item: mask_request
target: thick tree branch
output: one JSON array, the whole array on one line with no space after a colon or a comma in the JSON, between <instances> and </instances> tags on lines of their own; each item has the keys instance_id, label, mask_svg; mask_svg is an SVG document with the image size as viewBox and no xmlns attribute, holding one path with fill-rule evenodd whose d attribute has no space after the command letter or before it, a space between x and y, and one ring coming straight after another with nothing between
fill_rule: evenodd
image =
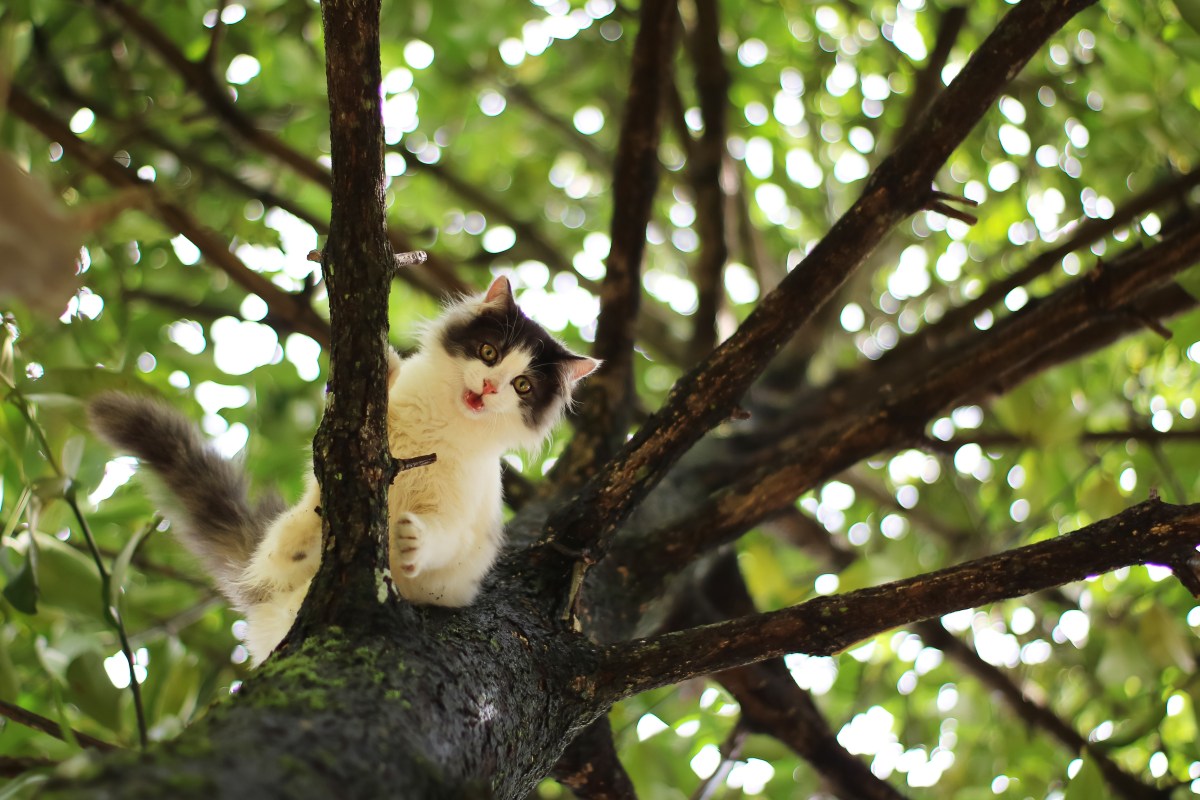
<instances>
[{"instance_id":1,"label":"thick tree branch","mask_svg":"<svg viewBox=\"0 0 1200 800\"><path fill-rule=\"evenodd\" d=\"M1200 505L1178 506L1151 500L1074 533L920 576L846 594L824 597L781 610L607 647L597 678L599 694L617 699L698 676L794 652L829 656L869 637L898 626L1043 590L1133 564L1168 563L1188 554L1200 544Z\"/></svg>"},{"instance_id":2,"label":"thick tree branch","mask_svg":"<svg viewBox=\"0 0 1200 800\"><path fill-rule=\"evenodd\" d=\"M646 239L645 233L659 179L658 153L664 103L663 94L670 80L678 20L675 0L644 0L639 13L639 27L632 58L630 83L613 171L613 213L610 232L611 244L600 294L600 310L592 354L605 362L579 393L581 412L576 434L551 477L557 484L575 484L615 452L626 437L634 398L633 375L634 346L641 294L641 265Z\"/></svg>"},{"instance_id":3,"label":"thick tree branch","mask_svg":"<svg viewBox=\"0 0 1200 800\"><path fill-rule=\"evenodd\" d=\"M1149 293L1200 258L1200 221L1155 247L1131 253L1114 263L1100 267L1036 305L1030 305L995 327L944 353L925 372L922 382L894 386L890 392L864 398L862 403L842 408L840 415L782 434L777 430L763 438L768 442L753 455L752 463L740 463L736 480L661 534L661 557L650 558L656 569L666 573L691 561L700 553L733 538L808 489L878 451L922 438L919 433L933 416L959 400L998 390L997 382L1013 383L1030 375L1030 364L1092 327L1112 328L1109 318L1122 307L1136 301L1139 293Z\"/></svg>"},{"instance_id":4,"label":"thick tree branch","mask_svg":"<svg viewBox=\"0 0 1200 800\"><path fill-rule=\"evenodd\" d=\"M607 716L601 716L576 736L561 757L551 774L555 780L569 787L579 800L636 800L636 794L632 782L618 758L614 744L611 725Z\"/></svg>"},{"instance_id":5,"label":"thick tree branch","mask_svg":"<svg viewBox=\"0 0 1200 800\"><path fill-rule=\"evenodd\" d=\"M395 267L393 253L385 231L383 145L380 86L379 0L327 0L321 5L325 37L333 170L331 236L323 254L322 267L328 291L332 332L328 404L314 443L314 472L320 485L324 544L320 567L301 612L298 625L321 626L355 621L366 609L387 599L388 539L387 491L397 468L387 447L385 342L388 329L388 290Z\"/></svg>"},{"instance_id":6,"label":"thick tree branch","mask_svg":"<svg viewBox=\"0 0 1200 800\"><path fill-rule=\"evenodd\" d=\"M328 326L303 297L290 294L274 284L265 276L247 267L229 248L229 243L197 222L185 210L164 198L152 184L142 180L110 158L100 153L69 130L68 126L56 118L26 95L21 88L13 86L9 98L9 109L48 138L59 143L65 151L115 188L135 188L145 193L149 205L168 228L180 232L196 245L207 260L244 288L262 298L280 325L305 334L324 344L328 342Z\"/></svg>"},{"instance_id":7,"label":"thick tree branch","mask_svg":"<svg viewBox=\"0 0 1200 800\"><path fill-rule=\"evenodd\" d=\"M695 25L689 36L689 50L703 124L702 134L688 152L687 177L692 190L696 211L696 231L700 241L700 249L692 270L698 297L698 308L693 316L694 326L690 347L690 363L696 363L709 353L716 344L716 319L724 292L722 274L728 256L725 215L726 198L721 183L726 151L728 92L731 82L720 43L719 9L716 0L694 0L696 13Z\"/></svg>"},{"instance_id":8,"label":"thick tree branch","mask_svg":"<svg viewBox=\"0 0 1200 800\"><path fill-rule=\"evenodd\" d=\"M870 176L862 196L800 264L774 290L765 296L739 329L703 363L676 384L664 405L580 493L576 501L552 518L547 527L552 553L569 554L590 550L591 559L603 550L605 539L686 450L714 425L729 417L742 394L789 337L826 302L896 223L926 204L936 172L1012 78L1045 41L1074 14L1091 4L1091 0L1026 0L1007 14L948 88L937 97L915 132Z\"/></svg>"},{"instance_id":9,"label":"thick tree branch","mask_svg":"<svg viewBox=\"0 0 1200 800\"><path fill-rule=\"evenodd\" d=\"M384 608L374 603L357 610L367 618L352 631L327 625L301 645L276 654L248 677L236 695L214 706L177 739L157 744L144 754L119 754L99 760L74 778L59 777L48 796L58 798L118 797L122 800L245 797L286 797L292 800L326 800L331 797L393 797L459 800L523 798L549 772L567 740L605 710L589 690L594 661L590 645L545 620L545 611L521 595L521 587L507 586L460 610L395 602ZM345 723L369 719L369 725Z\"/></svg>"}]
</instances>

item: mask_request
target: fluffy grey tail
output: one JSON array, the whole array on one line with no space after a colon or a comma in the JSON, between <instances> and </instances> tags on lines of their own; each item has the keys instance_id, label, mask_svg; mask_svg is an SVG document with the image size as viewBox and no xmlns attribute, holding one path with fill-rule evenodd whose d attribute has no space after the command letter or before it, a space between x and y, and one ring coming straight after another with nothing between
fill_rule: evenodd
<instances>
[{"instance_id":1,"label":"fluffy grey tail","mask_svg":"<svg viewBox=\"0 0 1200 800\"><path fill-rule=\"evenodd\" d=\"M193 423L178 411L160 401L110 391L95 398L88 407L92 428L111 445L140 459L161 481L165 490L154 492L184 545L200 559L235 606L244 607L248 600L239 586L239 578L272 519L284 510L281 502L273 496L256 508L248 502L245 476L238 467L224 458L204 439Z\"/></svg>"}]
</instances>

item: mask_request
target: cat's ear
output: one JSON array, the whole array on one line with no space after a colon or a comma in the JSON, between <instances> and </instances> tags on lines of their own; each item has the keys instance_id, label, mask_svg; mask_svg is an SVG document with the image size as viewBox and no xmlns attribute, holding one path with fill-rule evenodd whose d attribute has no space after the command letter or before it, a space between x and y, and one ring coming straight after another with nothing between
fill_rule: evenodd
<instances>
[{"instance_id":1,"label":"cat's ear","mask_svg":"<svg viewBox=\"0 0 1200 800\"><path fill-rule=\"evenodd\" d=\"M515 300L513 296L511 286L507 277L503 276L499 276L493 281L486 294L484 300L485 304L507 309L515 306Z\"/></svg>"},{"instance_id":2,"label":"cat's ear","mask_svg":"<svg viewBox=\"0 0 1200 800\"><path fill-rule=\"evenodd\" d=\"M588 357L574 357L565 361L566 374L571 385L589 375L602 365L603 361Z\"/></svg>"}]
</instances>

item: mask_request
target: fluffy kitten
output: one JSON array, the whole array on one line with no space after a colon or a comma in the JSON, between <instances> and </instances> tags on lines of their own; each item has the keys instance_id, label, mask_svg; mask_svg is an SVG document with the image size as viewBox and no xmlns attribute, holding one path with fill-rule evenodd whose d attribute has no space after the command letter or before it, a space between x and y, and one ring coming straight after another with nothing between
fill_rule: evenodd
<instances>
[{"instance_id":1,"label":"fluffy kitten","mask_svg":"<svg viewBox=\"0 0 1200 800\"><path fill-rule=\"evenodd\" d=\"M390 452L398 459L436 452L436 463L398 474L389 492L390 569L400 594L413 602L461 607L473 601L502 544L500 457L505 450L538 448L568 405L574 385L598 366L598 361L572 353L517 308L507 278L496 278L485 295L454 303L422 330L418 352L403 361L390 353L388 431ZM232 603L247 615L248 645L254 665L260 663L287 633L319 564L321 545L318 487L311 476L301 502L283 511L272 500L255 509L247 502L244 476L205 442L193 425L175 410L151 400L109 392L91 403L92 426L110 443L139 457L166 484L165 504L176 510L176 526L184 543L202 559Z\"/></svg>"}]
</instances>

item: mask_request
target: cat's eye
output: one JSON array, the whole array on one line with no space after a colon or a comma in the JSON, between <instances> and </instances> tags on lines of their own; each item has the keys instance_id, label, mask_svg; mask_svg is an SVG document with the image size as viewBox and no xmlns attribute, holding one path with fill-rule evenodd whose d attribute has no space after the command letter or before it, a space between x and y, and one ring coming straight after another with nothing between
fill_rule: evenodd
<instances>
[{"instance_id":1,"label":"cat's eye","mask_svg":"<svg viewBox=\"0 0 1200 800\"><path fill-rule=\"evenodd\" d=\"M492 345L487 343L482 343L477 354L486 364L491 365L497 361L499 354L497 348Z\"/></svg>"},{"instance_id":2,"label":"cat's eye","mask_svg":"<svg viewBox=\"0 0 1200 800\"><path fill-rule=\"evenodd\" d=\"M528 378L522 375L515 378L511 383L518 394L523 395L529 393L532 389L532 383Z\"/></svg>"}]
</instances>

